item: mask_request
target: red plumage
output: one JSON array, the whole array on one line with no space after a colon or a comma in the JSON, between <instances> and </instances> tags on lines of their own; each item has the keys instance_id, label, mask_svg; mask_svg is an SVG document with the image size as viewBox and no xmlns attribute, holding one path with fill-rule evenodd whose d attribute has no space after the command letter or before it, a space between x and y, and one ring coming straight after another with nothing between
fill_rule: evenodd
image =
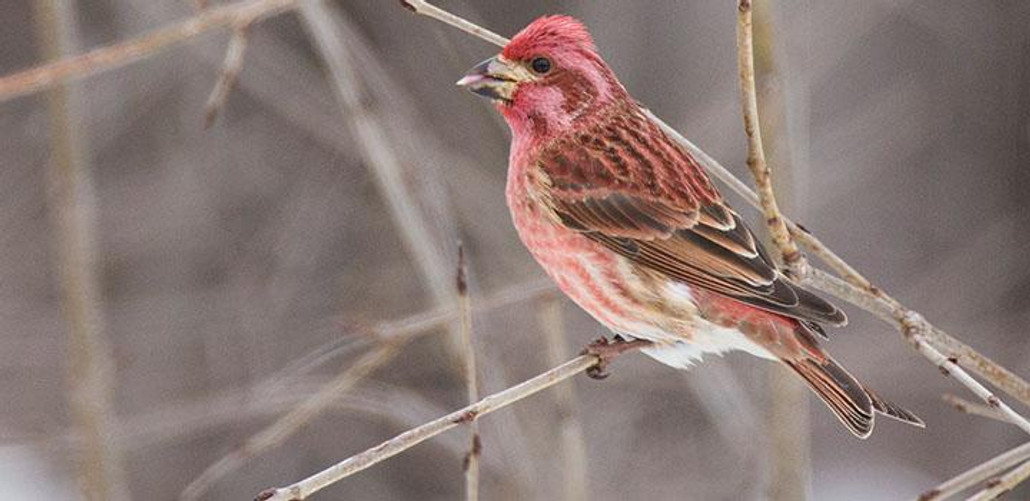
<instances>
[{"instance_id":1,"label":"red plumage","mask_svg":"<svg viewBox=\"0 0 1030 501\"><path fill-rule=\"evenodd\" d=\"M506 196L518 234L533 256L572 300L617 334L654 342L643 352L669 365L686 368L704 354L740 350L784 363L801 376L855 434L863 438L871 432L875 411L921 426L916 416L873 395L823 351L817 340L821 324L842 325L847 321L840 309L796 285L780 273L742 220L726 203L697 161L644 114L597 52L592 37L582 24L568 16L549 16L534 21L511 40L500 55L481 64L458 83L494 100L513 132Z\"/></svg>"}]
</instances>

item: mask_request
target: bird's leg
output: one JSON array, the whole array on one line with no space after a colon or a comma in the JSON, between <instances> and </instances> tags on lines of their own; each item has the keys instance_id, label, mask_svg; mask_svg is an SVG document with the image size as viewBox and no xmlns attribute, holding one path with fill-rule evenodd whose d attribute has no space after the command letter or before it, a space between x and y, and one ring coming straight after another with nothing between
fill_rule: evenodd
<instances>
[{"instance_id":1,"label":"bird's leg","mask_svg":"<svg viewBox=\"0 0 1030 501\"><path fill-rule=\"evenodd\" d=\"M590 343L580 354L597 356L599 360L597 364L589 368L586 372L587 376L593 379L601 380L606 378L610 375L606 370L608 364L623 353L641 348L650 345L650 341L635 339L628 341L617 335L612 341L602 337Z\"/></svg>"}]
</instances>

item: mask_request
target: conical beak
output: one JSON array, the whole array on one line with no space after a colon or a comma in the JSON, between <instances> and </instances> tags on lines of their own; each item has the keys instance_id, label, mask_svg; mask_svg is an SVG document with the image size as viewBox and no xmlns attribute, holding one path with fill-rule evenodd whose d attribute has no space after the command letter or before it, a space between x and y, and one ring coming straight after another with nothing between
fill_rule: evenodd
<instances>
[{"instance_id":1,"label":"conical beak","mask_svg":"<svg viewBox=\"0 0 1030 501\"><path fill-rule=\"evenodd\" d=\"M458 86L464 87L472 92L496 101L510 102L517 86L521 79L519 68L513 66L497 56L483 61L468 71L466 75L457 82Z\"/></svg>"}]
</instances>

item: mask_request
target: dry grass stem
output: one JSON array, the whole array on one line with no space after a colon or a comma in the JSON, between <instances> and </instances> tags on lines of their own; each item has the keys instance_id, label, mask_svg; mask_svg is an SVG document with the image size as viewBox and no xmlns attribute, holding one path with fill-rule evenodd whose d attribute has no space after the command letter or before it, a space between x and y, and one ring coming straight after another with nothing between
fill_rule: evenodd
<instances>
[{"instance_id":1,"label":"dry grass stem","mask_svg":"<svg viewBox=\"0 0 1030 501\"><path fill-rule=\"evenodd\" d=\"M155 30L146 35L134 39L89 51L83 54L63 58L0 78L0 102L42 90L67 81L84 77L113 69L147 58L176 44L184 42L213 29L246 25L266 17L284 12L295 7L298 0L247 0L241 2L209 9L195 16L175 24Z\"/></svg>"},{"instance_id":2,"label":"dry grass stem","mask_svg":"<svg viewBox=\"0 0 1030 501\"><path fill-rule=\"evenodd\" d=\"M463 246L459 243L459 253L456 280L456 287L458 294L459 330L463 355L464 375L466 382L468 401L470 405L479 400L475 351L472 335L472 310L468 284L467 267ZM474 415L468 423L469 431L469 448L463 463L465 477L466 500L471 501L479 500L479 459L481 451L481 440L479 430L478 421Z\"/></svg>"},{"instance_id":3,"label":"dry grass stem","mask_svg":"<svg viewBox=\"0 0 1030 501\"><path fill-rule=\"evenodd\" d=\"M917 501L939 501L949 498L998 474L1011 468L1015 465L1030 459L1030 443L1026 443L997 456L955 477L920 495Z\"/></svg>"},{"instance_id":4,"label":"dry grass stem","mask_svg":"<svg viewBox=\"0 0 1030 501\"><path fill-rule=\"evenodd\" d=\"M755 85L754 52L752 29L752 9L750 0L741 0L738 5L737 26L738 67L741 99L745 129L748 145L747 164L754 178L761 208L774 246L778 251L788 274L797 278L807 275L807 261L797 246L788 230L779 208L773 188L772 175L765 156L758 111L758 99Z\"/></svg>"},{"instance_id":5,"label":"dry grass stem","mask_svg":"<svg viewBox=\"0 0 1030 501\"><path fill-rule=\"evenodd\" d=\"M594 367L602 361L596 355L582 355L524 382L484 398L478 402L407 431L363 452L348 458L318 473L289 486L265 491L255 499L262 501L300 501L330 485L387 459L448 430L512 404Z\"/></svg>"},{"instance_id":6,"label":"dry grass stem","mask_svg":"<svg viewBox=\"0 0 1030 501\"><path fill-rule=\"evenodd\" d=\"M236 470L249 459L276 446L289 437L314 418L336 403L341 396L374 371L389 362L404 343L395 341L384 343L364 355L347 370L340 374L310 397L291 409L291 411L248 439L242 446L223 457L211 465L185 488L179 498L184 501L190 501L198 499L219 479Z\"/></svg>"},{"instance_id":7,"label":"dry grass stem","mask_svg":"<svg viewBox=\"0 0 1030 501\"><path fill-rule=\"evenodd\" d=\"M113 401L115 369L111 346L106 336L101 302L102 290L98 280L96 203L92 175L88 163L90 155L84 141L73 90L69 85L62 85L52 89L46 96L47 114L51 154L45 171L48 207L53 234L56 276L59 281L60 299L68 331L68 385L70 414L77 441L75 464L83 498L91 500L130 500L121 452L115 439L117 423ZM69 3L62 0L37 0L35 4L38 36L46 59L58 60L71 44L70 25L75 16Z\"/></svg>"},{"instance_id":8,"label":"dry grass stem","mask_svg":"<svg viewBox=\"0 0 1030 501\"><path fill-rule=\"evenodd\" d=\"M209 127L214 123L225 104L230 93L243 66L248 37L249 24L244 24L234 28L233 33L228 45L221 73L205 105L205 128Z\"/></svg>"},{"instance_id":9,"label":"dry grass stem","mask_svg":"<svg viewBox=\"0 0 1030 501\"><path fill-rule=\"evenodd\" d=\"M560 463L564 469L561 476L564 489L562 499L570 501L584 501L588 499L586 447L578 407L574 383L556 387L554 393L559 419L557 425L561 439L561 458ZM556 366L568 357L567 339L561 300L555 297L549 297L542 300L538 312L539 321L545 344L545 349L549 366Z\"/></svg>"}]
</instances>

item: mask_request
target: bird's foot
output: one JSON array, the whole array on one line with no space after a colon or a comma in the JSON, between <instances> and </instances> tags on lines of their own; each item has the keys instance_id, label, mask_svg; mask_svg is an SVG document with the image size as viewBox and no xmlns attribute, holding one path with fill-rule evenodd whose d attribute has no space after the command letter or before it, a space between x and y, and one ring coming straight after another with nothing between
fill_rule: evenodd
<instances>
[{"instance_id":1,"label":"bird's foot","mask_svg":"<svg viewBox=\"0 0 1030 501\"><path fill-rule=\"evenodd\" d=\"M598 380L602 380L606 378L610 375L606 370L609 364L616 358L626 352L635 350L651 344L651 341L636 339L628 341L617 335L612 341L602 337L590 343L581 353L583 355L594 355L599 359L598 363L587 369L586 374L590 378Z\"/></svg>"}]
</instances>

